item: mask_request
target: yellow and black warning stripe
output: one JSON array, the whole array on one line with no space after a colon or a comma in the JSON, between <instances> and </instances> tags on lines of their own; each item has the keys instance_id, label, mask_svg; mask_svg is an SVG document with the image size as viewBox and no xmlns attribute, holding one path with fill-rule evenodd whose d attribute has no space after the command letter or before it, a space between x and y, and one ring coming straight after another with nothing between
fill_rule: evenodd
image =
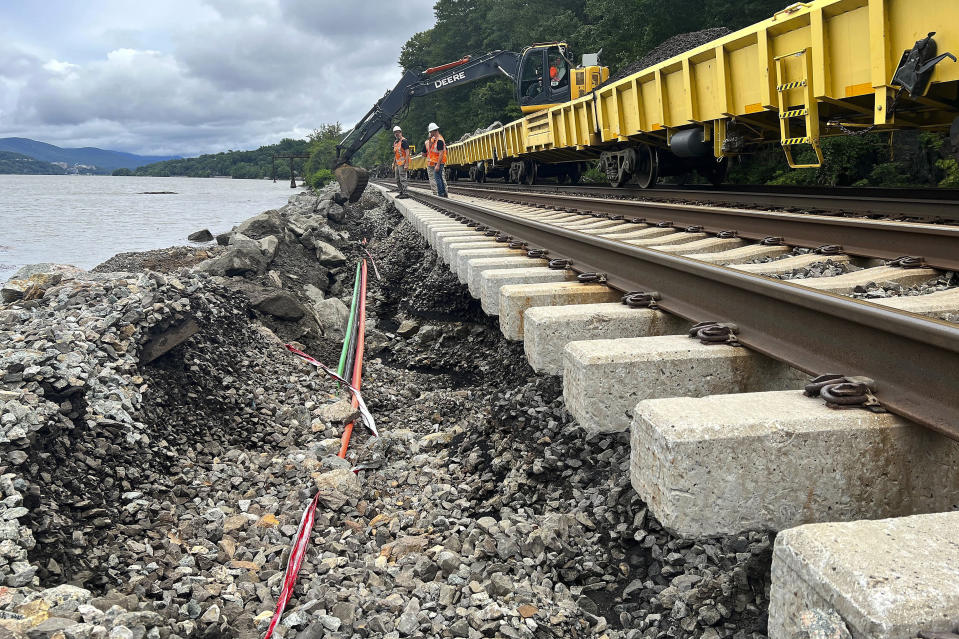
<instances>
[{"instance_id":1,"label":"yellow and black warning stripe","mask_svg":"<svg viewBox=\"0 0 959 639\"><path fill-rule=\"evenodd\" d=\"M810 137L800 137L798 138L791 138L783 139L780 143L784 146L789 146L803 144L810 144Z\"/></svg>"},{"instance_id":2,"label":"yellow and black warning stripe","mask_svg":"<svg viewBox=\"0 0 959 639\"><path fill-rule=\"evenodd\" d=\"M780 119L784 119L805 116L809 113L807 108L803 108L794 110L786 111L780 114Z\"/></svg>"},{"instance_id":3,"label":"yellow and black warning stripe","mask_svg":"<svg viewBox=\"0 0 959 639\"><path fill-rule=\"evenodd\" d=\"M799 81L789 82L778 86L776 91L781 92L798 88L806 86L806 79Z\"/></svg>"}]
</instances>

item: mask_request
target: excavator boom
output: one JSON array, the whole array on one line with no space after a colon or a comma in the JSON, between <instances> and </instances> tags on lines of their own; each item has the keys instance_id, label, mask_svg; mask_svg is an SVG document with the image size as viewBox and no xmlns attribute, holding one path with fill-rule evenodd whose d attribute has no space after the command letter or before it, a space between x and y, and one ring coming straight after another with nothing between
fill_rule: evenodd
<instances>
[{"instance_id":1,"label":"excavator boom","mask_svg":"<svg viewBox=\"0 0 959 639\"><path fill-rule=\"evenodd\" d=\"M352 166L350 162L354 155L382 128L390 129L397 115L410 103L411 99L501 74L515 82L520 60L520 54L508 51L494 51L476 58L468 57L421 72L407 70L394 88L385 94L341 141L336 148L337 153L334 174L340 186L342 195L351 202L357 201L362 194L369 179L368 172L363 168Z\"/></svg>"}]
</instances>

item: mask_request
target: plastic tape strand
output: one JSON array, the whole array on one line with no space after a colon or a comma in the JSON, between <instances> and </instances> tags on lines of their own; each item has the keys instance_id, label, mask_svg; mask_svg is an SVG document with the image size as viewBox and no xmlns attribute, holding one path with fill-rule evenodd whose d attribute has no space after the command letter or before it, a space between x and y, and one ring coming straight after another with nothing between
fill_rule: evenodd
<instances>
[{"instance_id":1,"label":"plastic tape strand","mask_svg":"<svg viewBox=\"0 0 959 639\"><path fill-rule=\"evenodd\" d=\"M373 417L366 405L359 390L349 382L334 371L314 358L296 348L290 344L285 344L286 348L290 351L321 370L333 379L345 385L357 400L359 410L364 423L377 438L379 435Z\"/></svg>"},{"instance_id":2,"label":"plastic tape strand","mask_svg":"<svg viewBox=\"0 0 959 639\"><path fill-rule=\"evenodd\" d=\"M277 601L277 607L264 639L270 639L283 614L287 603L292 595L296 580L303 561L315 520L315 511L319 496L318 492L305 509L295 537L294 545L289 558L282 588Z\"/></svg>"}]
</instances>

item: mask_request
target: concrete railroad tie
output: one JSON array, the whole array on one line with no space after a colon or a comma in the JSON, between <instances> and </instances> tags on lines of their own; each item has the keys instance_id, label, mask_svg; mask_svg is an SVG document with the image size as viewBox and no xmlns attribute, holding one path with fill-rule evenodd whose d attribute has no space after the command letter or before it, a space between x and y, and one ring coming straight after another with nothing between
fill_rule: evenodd
<instances>
[{"instance_id":1,"label":"concrete railroad tie","mask_svg":"<svg viewBox=\"0 0 959 639\"><path fill-rule=\"evenodd\" d=\"M959 624L959 511L872 521L805 525L782 532L776 537L773 555L769 615L769 635L771 639L790 639L798 635L800 616L810 609L829 609L840 613L854 639L903 639L916 637L920 630L931 632L952 632Z\"/></svg>"},{"instance_id":2,"label":"concrete railroad tie","mask_svg":"<svg viewBox=\"0 0 959 639\"><path fill-rule=\"evenodd\" d=\"M959 512L929 513L954 510L959 501L959 443L891 414L829 409L822 399L805 397L800 390L808 376L746 349L722 345L705 345L687 337L688 322L656 310L628 308L618 302L619 294L601 285L576 283L570 271L545 269L543 259L535 259L417 204L406 201L396 205L492 315L497 315L506 338L523 340L528 359L536 372L562 374L567 408L587 431L631 431L630 481L634 489L664 527L680 537L728 535L759 527L779 531L774 548L769 626L770 639L792 639L800 630L800 618L816 608L838 611L854 638L908 639L920 630L953 631L959 624ZM749 259L780 256L791 249L780 246L743 245L664 228L614 224L559 212L512 206L516 214L699 259L756 273L784 273L825 259L846 263L848 256L799 255L760 264L742 264ZM836 277L799 279L794 283L839 293L872 281L909 283L935 276L935 272L879 267ZM917 296L875 299L875 303L947 319L959 316L958 289Z\"/></svg>"},{"instance_id":3,"label":"concrete railroad tie","mask_svg":"<svg viewBox=\"0 0 959 639\"><path fill-rule=\"evenodd\" d=\"M686 336L668 335L661 336L569 342L566 346L563 373L564 397L568 410L588 432L621 432L629 429L636 404L642 400L669 397L698 397L719 393L739 393L800 388L808 381L808 377L784 364L744 348L714 344L705 345Z\"/></svg>"},{"instance_id":4,"label":"concrete railroad tie","mask_svg":"<svg viewBox=\"0 0 959 639\"><path fill-rule=\"evenodd\" d=\"M554 310L574 305L619 301L621 295L603 284L572 282L563 282L534 284L516 284L504 286L499 290L499 307L500 327L503 334L509 340L522 340L524 336L524 316L526 311L534 307Z\"/></svg>"},{"instance_id":5,"label":"concrete railroad tie","mask_svg":"<svg viewBox=\"0 0 959 639\"><path fill-rule=\"evenodd\" d=\"M676 316L649 309L634 309L617 302L548 307L531 307L524 312L524 348L530 364L536 372L557 375L563 375L564 351L567 344L574 341L628 338L640 336L685 335L691 323Z\"/></svg>"},{"instance_id":6,"label":"concrete railroad tie","mask_svg":"<svg viewBox=\"0 0 959 639\"><path fill-rule=\"evenodd\" d=\"M834 410L821 399L804 396L801 390L788 391L653 399L638 403L631 426L631 484L666 528L684 536L724 535L758 527L779 530L805 523L838 520L870 519L951 510L959 501L959 443L890 413L877 414L864 410Z\"/></svg>"}]
</instances>

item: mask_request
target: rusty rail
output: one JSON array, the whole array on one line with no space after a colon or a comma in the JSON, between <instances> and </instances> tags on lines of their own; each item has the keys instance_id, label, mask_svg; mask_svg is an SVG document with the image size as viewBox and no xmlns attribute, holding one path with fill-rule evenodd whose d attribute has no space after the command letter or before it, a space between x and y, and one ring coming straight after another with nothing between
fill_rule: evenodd
<instances>
[{"instance_id":1,"label":"rusty rail","mask_svg":"<svg viewBox=\"0 0 959 639\"><path fill-rule=\"evenodd\" d=\"M428 205L470 219L550 253L550 257L569 258L575 271L605 273L610 286L622 291L659 291L658 308L694 322L713 321L734 323L738 328L737 338L743 345L813 375L832 373L873 378L876 394L884 408L954 439L959 439L959 326L853 299L608 239L593 236L471 204L415 192L414 198Z\"/></svg>"},{"instance_id":2,"label":"rusty rail","mask_svg":"<svg viewBox=\"0 0 959 639\"><path fill-rule=\"evenodd\" d=\"M650 223L671 222L677 227L702 226L705 233L734 232L738 238L757 240L772 236L783 238L783 244L814 249L826 244L840 245L846 254L885 259L894 259L901 256L921 257L929 267L959 271L959 226L951 226L819 215L737 209L733 208L596 198L516 191L457 187L454 192L528 205L538 205L586 211L604 215L620 215L627 219L644 219Z\"/></svg>"},{"instance_id":3,"label":"rusty rail","mask_svg":"<svg viewBox=\"0 0 959 639\"><path fill-rule=\"evenodd\" d=\"M456 181L447 186L454 188L491 189L515 192L534 192L544 194L580 195L584 197L623 198L647 201L697 202L702 204L741 207L779 208L789 210L817 211L871 215L900 216L930 220L959 221L959 189L914 188L910 189L887 188L813 187L780 188L738 185L715 187L690 186L682 187L659 186L654 189L620 188L592 185L565 185L553 184L519 185L500 183L472 183L460 186Z\"/></svg>"}]
</instances>

